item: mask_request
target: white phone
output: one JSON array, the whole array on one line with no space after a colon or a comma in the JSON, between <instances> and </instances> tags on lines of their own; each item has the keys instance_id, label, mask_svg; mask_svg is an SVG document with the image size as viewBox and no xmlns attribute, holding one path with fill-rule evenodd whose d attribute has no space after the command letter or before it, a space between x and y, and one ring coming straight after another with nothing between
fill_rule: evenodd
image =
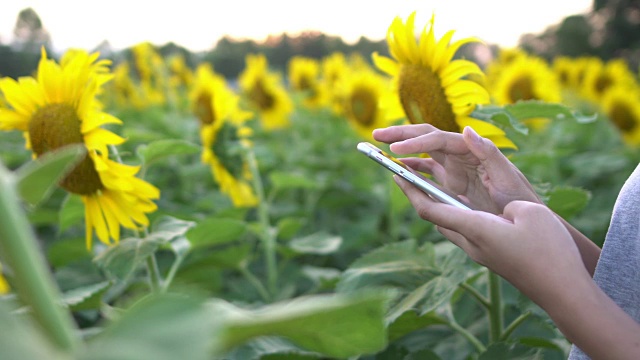
<instances>
[{"instance_id":1,"label":"white phone","mask_svg":"<svg viewBox=\"0 0 640 360\"><path fill-rule=\"evenodd\" d=\"M471 207L462 202L457 196L444 189L434 182L420 175L403 163L372 144L367 142L360 142L357 146L358 150L379 164L408 181L434 199L443 203L467 210L471 210Z\"/></svg>"}]
</instances>

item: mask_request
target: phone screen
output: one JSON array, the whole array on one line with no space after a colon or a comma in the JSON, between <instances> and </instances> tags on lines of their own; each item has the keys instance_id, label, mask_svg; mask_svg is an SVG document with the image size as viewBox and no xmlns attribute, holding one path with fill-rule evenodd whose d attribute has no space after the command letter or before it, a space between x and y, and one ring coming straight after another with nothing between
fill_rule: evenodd
<instances>
[{"instance_id":1,"label":"phone screen","mask_svg":"<svg viewBox=\"0 0 640 360\"><path fill-rule=\"evenodd\" d=\"M434 182L420 175L399 160L368 142L362 142L358 144L357 149L368 157L389 170L407 180L427 194L432 198L441 202L467 210L471 210L470 206L465 204L455 195L444 189Z\"/></svg>"}]
</instances>

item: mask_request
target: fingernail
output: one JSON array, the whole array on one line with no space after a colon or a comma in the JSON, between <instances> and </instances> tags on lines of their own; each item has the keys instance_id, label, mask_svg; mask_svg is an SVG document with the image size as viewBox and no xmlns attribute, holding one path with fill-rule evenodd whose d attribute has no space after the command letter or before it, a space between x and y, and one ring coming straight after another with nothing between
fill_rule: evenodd
<instances>
[{"instance_id":1,"label":"fingernail","mask_svg":"<svg viewBox=\"0 0 640 360\"><path fill-rule=\"evenodd\" d=\"M464 132L468 133L468 135L470 138L472 140L477 143L482 143L482 139L472 127L468 126L466 126L464 130Z\"/></svg>"}]
</instances>

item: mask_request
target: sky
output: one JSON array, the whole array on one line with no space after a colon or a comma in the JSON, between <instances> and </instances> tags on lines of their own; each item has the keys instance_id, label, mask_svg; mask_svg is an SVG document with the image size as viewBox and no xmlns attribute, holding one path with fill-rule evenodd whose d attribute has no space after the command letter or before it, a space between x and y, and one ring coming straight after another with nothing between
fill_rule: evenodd
<instances>
[{"instance_id":1,"label":"sky","mask_svg":"<svg viewBox=\"0 0 640 360\"><path fill-rule=\"evenodd\" d=\"M270 34L278 35L285 32L291 35L307 30L320 31L328 35L340 36L347 42L356 41L361 35L373 40L384 40L389 25L397 15L404 19L413 11L417 11L416 27L421 29L435 13L435 32L438 37L449 30L457 30L454 39L472 36L477 37L488 43L506 47L515 47L523 33L538 33L569 15L587 13L594 0L543 0L529 1L507 0L324 0L317 1L291 0L179 0L152 1L144 0L79 1L67 0L5 0L0 2L0 42L7 43L11 41L18 13L29 6L38 13L44 26L50 33L54 49L60 51L69 48L83 48L90 51L106 39L114 49L122 49L146 40L159 46L171 41L194 51L210 50L222 36L263 40Z\"/></svg>"}]
</instances>

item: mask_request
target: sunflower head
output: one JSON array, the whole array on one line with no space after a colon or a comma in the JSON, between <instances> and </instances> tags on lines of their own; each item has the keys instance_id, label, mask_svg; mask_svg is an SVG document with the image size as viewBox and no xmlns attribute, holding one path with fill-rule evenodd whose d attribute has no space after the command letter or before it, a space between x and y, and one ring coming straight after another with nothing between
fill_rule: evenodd
<instances>
[{"instance_id":1,"label":"sunflower head","mask_svg":"<svg viewBox=\"0 0 640 360\"><path fill-rule=\"evenodd\" d=\"M251 174L246 163L244 154L245 150L250 144L247 138L251 130L244 124L253 114L241 109L239 105L239 96L229 89L224 79L218 75L207 65L200 65L196 71L195 83L191 95L194 113L200 121L200 134L203 147L202 161L210 166L214 178L220 187L221 191L230 197L235 206L253 206L257 204L257 199L250 185Z\"/></svg>"},{"instance_id":2,"label":"sunflower head","mask_svg":"<svg viewBox=\"0 0 640 360\"><path fill-rule=\"evenodd\" d=\"M454 61L453 56L462 45L479 41L473 38L460 39L450 44L454 34L453 30L447 32L441 39L437 40L434 33L434 15L429 24L421 32L417 41L414 26L416 12L412 12L405 23L399 16L394 19L387 32L387 40L393 60L374 53L373 60L378 68L394 77L395 86L406 117L412 123L429 123L442 130L456 132L460 132L464 126L472 126L478 133L491 139L500 147L515 147L514 143L507 139L503 131L490 124L468 117L478 104L489 104L489 93L477 82L466 78L471 75L485 76L478 65L470 61L459 59Z\"/></svg>"},{"instance_id":3,"label":"sunflower head","mask_svg":"<svg viewBox=\"0 0 640 360\"><path fill-rule=\"evenodd\" d=\"M0 130L20 130L24 132L27 148L33 149L34 158L72 144L84 144L88 155L61 181L61 186L69 192L80 195L85 206L86 236L87 247L91 248L94 229L100 241L110 244L119 240L121 226L136 230L149 224L146 214L155 210L156 206L151 200L159 198L159 189L135 177L139 167L121 164L109 158L109 148L124 142L123 138L101 127L107 124L121 124L120 120L102 111L102 106L95 96L101 92L101 86L111 78L107 68L108 62L98 59L98 54L89 54L83 51L71 51L65 54L59 64L47 58L44 49L37 70L37 78L25 77L17 81L7 78L0 80L0 89L6 97L10 109L0 109Z\"/></svg>"},{"instance_id":4,"label":"sunflower head","mask_svg":"<svg viewBox=\"0 0 640 360\"><path fill-rule=\"evenodd\" d=\"M373 142L372 133L374 129L390 126L392 117L387 113L392 110L385 104L388 104L387 99L392 96L388 80L377 73L370 70L354 71L341 81L343 90L341 103L342 107L341 113L346 117L351 125L359 135L368 140Z\"/></svg>"},{"instance_id":5,"label":"sunflower head","mask_svg":"<svg viewBox=\"0 0 640 360\"><path fill-rule=\"evenodd\" d=\"M288 75L290 87L294 92L303 95L303 104L310 108L318 108L327 104L328 99L324 88L321 84L320 71L321 70L320 63L314 59L301 56L295 56L290 61L288 65Z\"/></svg>"},{"instance_id":6,"label":"sunflower head","mask_svg":"<svg viewBox=\"0 0 640 360\"><path fill-rule=\"evenodd\" d=\"M602 109L609 119L615 126L621 134L625 142L632 146L636 146L640 145L640 88L637 86L630 86L618 85L608 89L603 96L601 102Z\"/></svg>"},{"instance_id":7,"label":"sunflower head","mask_svg":"<svg viewBox=\"0 0 640 360\"><path fill-rule=\"evenodd\" d=\"M293 103L282 82L280 74L269 71L268 61L264 55L260 54L259 55L249 54L246 58L246 67L239 77L239 84L245 99L248 103L250 108L259 114L261 123L264 129L269 130L279 129L290 125L289 117L293 110Z\"/></svg>"},{"instance_id":8,"label":"sunflower head","mask_svg":"<svg viewBox=\"0 0 640 360\"><path fill-rule=\"evenodd\" d=\"M584 74L582 90L582 94L588 99L596 102L600 101L609 88L617 86L633 86L636 78L626 62L622 59L614 59L604 62L602 60L593 58L588 64L588 67Z\"/></svg>"}]
</instances>

